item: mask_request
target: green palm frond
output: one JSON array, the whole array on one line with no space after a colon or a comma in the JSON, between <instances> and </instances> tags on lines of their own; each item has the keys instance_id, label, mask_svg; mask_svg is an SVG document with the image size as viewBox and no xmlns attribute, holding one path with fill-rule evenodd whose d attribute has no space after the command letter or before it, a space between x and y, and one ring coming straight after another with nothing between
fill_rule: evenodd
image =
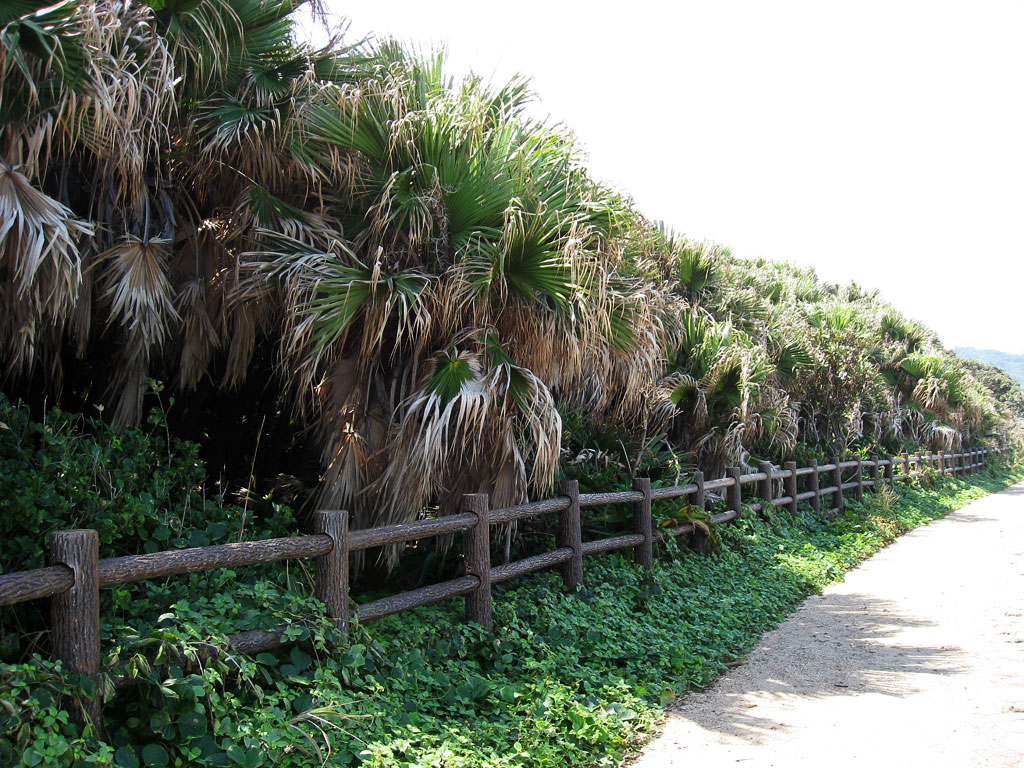
<instances>
[{"instance_id":1,"label":"green palm frond","mask_svg":"<svg viewBox=\"0 0 1024 768\"><path fill-rule=\"evenodd\" d=\"M4 7L0 9L0 28L20 18L34 15L44 8L52 7L54 4L45 0L8 0Z\"/></svg>"},{"instance_id":2,"label":"green palm frond","mask_svg":"<svg viewBox=\"0 0 1024 768\"><path fill-rule=\"evenodd\" d=\"M900 362L900 368L907 373L916 379L920 379L937 376L942 366L941 361L938 357L919 353L916 353L905 356Z\"/></svg>"},{"instance_id":3,"label":"green palm frond","mask_svg":"<svg viewBox=\"0 0 1024 768\"><path fill-rule=\"evenodd\" d=\"M88 56L84 30L76 15L76 4L70 0L51 5L47 4L18 13L26 7L40 4L19 0L14 7L0 12L13 16L0 21L0 72L3 76L0 86L0 124L29 119L34 112L41 113L54 109L69 91L79 90L85 82Z\"/></svg>"},{"instance_id":4,"label":"green palm frond","mask_svg":"<svg viewBox=\"0 0 1024 768\"><path fill-rule=\"evenodd\" d=\"M830 304L817 307L808 319L811 327L827 329L833 332L843 332L854 322L855 315L851 308L838 304Z\"/></svg>"},{"instance_id":5,"label":"green palm frond","mask_svg":"<svg viewBox=\"0 0 1024 768\"><path fill-rule=\"evenodd\" d=\"M799 369L812 366L815 362L814 356L802 340L794 340L780 344L775 351L774 360L775 367L781 380L786 381L792 380Z\"/></svg>"},{"instance_id":6,"label":"green palm frond","mask_svg":"<svg viewBox=\"0 0 1024 768\"><path fill-rule=\"evenodd\" d=\"M552 244L543 232L512 227L504 232L504 241L496 255L497 259L492 268L492 281L522 298L535 299L554 307L567 305L577 288L572 276L571 267L560 250L551 250Z\"/></svg>"},{"instance_id":7,"label":"green palm frond","mask_svg":"<svg viewBox=\"0 0 1024 768\"><path fill-rule=\"evenodd\" d=\"M479 370L474 370L475 357L469 353L452 350L453 351L438 354L434 359L434 371L424 388L426 392L439 398L442 405L446 405L463 390L464 386L479 374Z\"/></svg>"},{"instance_id":8,"label":"green palm frond","mask_svg":"<svg viewBox=\"0 0 1024 768\"><path fill-rule=\"evenodd\" d=\"M234 152L252 151L261 143L260 139L265 135L277 133L281 128L281 112L272 105L259 105L233 98L207 100L200 108L196 116L197 127L205 144L202 149L205 154L215 150L219 155L229 156Z\"/></svg>"},{"instance_id":9,"label":"green palm frond","mask_svg":"<svg viewBox=\"0 0 1024 768\"><path fill-rule=\"evenodd\" d=\"M428 282L424 275L413 271L383 272L379 262L370 267L359 264L351 265L333 260L324 265L324 273L316 285L316 296L310 301L307 311L314 319L313 342L316 349L321 350L343 337L356 317L367 307L376 306L378 310L378 325L369 332L377 339L382 339L385 329L381 326L397 316L399 325L410 332L417 321L418 312L423 308L418 305L419 295Z\"/></svg>"}]
</instances>

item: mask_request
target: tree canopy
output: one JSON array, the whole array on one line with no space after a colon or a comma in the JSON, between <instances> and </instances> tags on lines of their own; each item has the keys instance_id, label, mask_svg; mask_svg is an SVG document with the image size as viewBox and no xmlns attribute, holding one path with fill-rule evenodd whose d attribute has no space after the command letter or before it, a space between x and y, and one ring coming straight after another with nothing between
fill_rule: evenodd
<instances>
[{"instance_id":1,"label":"tree canopy","mask_svg":"<svg viewBox=\"0 0 1024 768\"><path fill-rule=\"evenodd\" d=\"M802 447L833 452L859 446L957 448L997 437L1020 408L1000 382L945 351L935 334L857 286L835 287L792 265L737 260L718 244L692 241L644 218L628 200L593 181L569 132L526 117L529 85L520 79L498 85L446 76L443 55L414 53L394 42L314 48L295 37L295 0L154 0L143 2L17 0L0 11L0 352L7 380L36 396L60 394L65 380L106 411L116 429L140 422L147 380L167 381L179 402L217 403L245 394L250 412L272 417L319 446L318 503L352 509L356 527L405 521L468 492L487 491L499 506L552 490L566 445L563 420L571 413L616 434L625 453L662 443L712 476L755 455L779 460Z\"/></svg>"}]
</instances>

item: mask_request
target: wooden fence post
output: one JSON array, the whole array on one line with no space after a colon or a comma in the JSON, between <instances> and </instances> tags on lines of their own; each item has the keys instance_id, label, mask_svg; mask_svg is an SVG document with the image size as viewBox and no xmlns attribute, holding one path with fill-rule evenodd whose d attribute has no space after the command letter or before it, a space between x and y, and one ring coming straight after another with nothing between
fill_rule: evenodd
<instances>
[{"instance_id":1,"label":"wooden fence post","mask_svg":"<svg viewBox=\"0 0 1024 768\"><path fill-rule=\"evenodd\" d=\"M903 465L904 482L908 483L911 481L910 474L910 457L908 452L905 451L901 454Z\"/></svg>"},{"instance_id":2,"label":"wooden fence post","mask_svg":"<svg viewBox=\"0 0 1024 768\"><path fill-rule=\"evenodd\" d=\"M917 451L916 458L916 464L918 472L920 473L922 469L923 465L923 458L921 453ZM930 460L930 452L927 452L928 459Z\"/></svg>"},{"instance_id":3,"label":"wooden fence post","mask_svg":"<svg viewBox=\"0 0 1024 768\"><path fill-rule=\"evenodd\" d=\"M328 616L343 634L348 631L349 617L349 558L347 542L348 528L348 512L343 510L317 510L314 519L314 529L316 533L326 535L332 539L333 545L331 550L315 559L315 596L325 604Z\"/></svg>"},{"instance_id":4,"label":"wooden fence post","mask_svg":"<svg viewBox=\"0 0 1024 768\"><path fill-rule=\"evenodd\" d=\"M926 451L924 459L925 461L925 466L931 467L933 461L933 456L932 451Z\"/></svg>"},{"instance_id":5,"label":"wooden fence post","mask_svg":"<svg viewBox=\"0 0 1024 768\"><path fill-rule=\"evenodd\" d=\"M477 589L466 595L466 613L467 621L476 622L489 630L493 630L493 619L491 591L489 498L487 494L464 494L463 499L463 511L475 514L477 518L476 524L464 534L465 569L468 575L476 576L479 581Z\"/></svg>"},{"instance_id":6,"label":"wooden fence post","mask_svg":"<svg viewBox=\"0 0 1024 768\"><path fill-rule=\"evenodd\" d=\"M941 476L945 476L947 466L946 455L943 450L939 450L937 455L937 459L940 475Z\"/></svg>"},{"instance_id":7,"label":"wooden fence post","mask_svg":"<svg viewBox=\"0 0 1024 768\"><path fill-rule=\"evenodd\" d=\"M878 454L871 454L870 461L874 463L870 470L870 477L874 484L873 487L873 491L877 493L880 479L879 463L879 458Z\"/></svg>"},{"instance_id":8,"label":"wooden fence post","mask_svg":"<svg viewBox=\"0 0 1024 768\"><path fill-rule=\"evenodd\" d=\"M855 471L854 480L857 484L854 490L854 497L856 501L861 502L863 498L864 479L863 474L863 460L858 456Z\"/></svg>"},{"instance_id":9,"label":"wooden fence post","mask_svg":"<svg viewBox=\"0 0 1024 768\"><path fill-rule=\"evenodd\" d=\"M704 476L703 472L698 470L694 472L693 482L697 487L693 499L693 506L702 510L706 508L706 499L704 485ZM691 535L690 546L692 550L697 553L705 553L708 548L708 534L694 523L693 531Z\"/></svg>"},{"instance_id":10,"label":"wooden fence post","mask_svg":"<svg viewBox=\"0 0 1024 768\"><path fill-rule=\"evenodd\" d=\"M743 471L738 467L726 467L726 476L730 478L735 482L727 488L727 502L728 508L736 513L738 519L742 514L742 486L740 480Z\"/></svg>"},{"instance_id":11,"label":"wooden fence post","mask_svg":"<svg viewBox=\"0 0 1024 768\"><path fill-rule=\"evenodd\" d=\"M831 462L834 466L833 473L833 485L836 489L833 495L833 502L837 512L842 512L845 508L844 503L842 483L842 470L840 466L840 458L837 456L833 456Z\"/></svg>"},{"instance_id":12,"label":"wooden fence post","mask_svg":"<svg viewBox=\"0 0 1024 768\"><path fill-rule=\"evenodd\" d=\"M766 475L766 478L758 481L757 491L758 495L762 500L763 505L761 511L762 517L766 516L772 506L771 502L774 497L773 467L770 462L764 461L759 463L758 471Z\"/></svg>"},{"instance_id":13,"label":"wooden fence post","mask_svg":"<svg viewBox=\"0 0 1024 768\"><path fill-rule=\"evenodd\" d=\"M820 478L819 479L818 459L811 459L811 467L812 471L808 476L809 490L814 493L810 500L815 514L820 513L821 509Z\"/></svg>"},{"instance_id":14,"label":"wooden fence post","mask_svg":"<svg viewBox=\"0 0 1024 768\"><path fill-rule=\"evenodd\" d=\"M570 547L573 552L572 558L561 565L561 571L564 588L575 592L583 583L581 515L579 497L579 488L577 479L561 482L560 489L560 494L569 498L569 506L560 512L559 519L559 529L557 543L558 547Z\"/></svg>"},{"instance_id":15,"label":"wooden fence post","mask_svg":"<svg viewBox=\"0 0 1024 768\"><path fill-rule=\"evenodd\" d=\"M95 530L78 529L54 532L51 536L51 564L64 564L74 572L74 585L67 591L52 598L51 607L52 646L55 656L61 660L63 668L71 672L91 677L97 684L100 665L98 534ZM83 702L82 710L72 709L72 717L81 725L91 722L99 733L102 729L101 715L102 703L98 688L94 688L93 698Z\"/></svg>"},{"instance_id":16,"label":"wooden fence post","mask_svg":"<svg viewBox=\"0 0 1024 768\"><path fill-rule=\"evenodd\" d=\"M653 542L651 501L651 484L649 478L633 478L632 489L640 492L644 495L642 500L634 502L634 531L644 537L643 542L633 548L634 561L646 569L651 569L653 565Z\"/></svg>"},{"instance_id":17,"label":"wooden fence post","mask_svg":"<svg viewBox=\"0 0 1024 768\"><path fill-rule=\"evenodd\" d=\"M788 504L788 511L792 516L796 516L798 512L797 491L798 486L796 473L797 465L795 461L786 461L783 468L791 474L784 479L784 495L789 496L791 500Z\"/></svg>"}]
</instances>

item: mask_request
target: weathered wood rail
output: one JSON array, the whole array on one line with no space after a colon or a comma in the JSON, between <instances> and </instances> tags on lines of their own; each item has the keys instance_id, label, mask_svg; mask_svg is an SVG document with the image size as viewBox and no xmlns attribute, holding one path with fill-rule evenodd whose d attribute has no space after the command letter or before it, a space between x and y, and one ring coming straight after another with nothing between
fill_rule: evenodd
<instances>
[{"instance_id":1,"label":"weathered wood rail","mask_svg":"<svg viewBox=\"0 0 1024 768\"><path fill-rule=\"evenodd\" d=\"M791 461L780 470L765 461L755 473L742 474L740 468L728 468L725 477L707 482L698 470L690 484L653 488L648 478L635 478L632 491L580 494L575 480L562 484L559 497L491 510L487 494L465 495L461 513L425 520L361 530L349 530L346 510L319 510L314 517L315 534L102 559L98 559L98 534L92 530L55 531L51 541L51 567L0 575L0 606L50 597L53 651L70 671L93 676L100 672L99 590L104 587L171 576L292 559L315 559L315 595L325 604L327 615L344 632L352 618L349 591L349 553L455 533L463 534L465 576L361 604L355 613L358 621L365 622L457 596L466 596L466 619L493 629L491 585L559 565L564 585L573 590L583 582L583 556L632 548L634 560L647 569L653 566L653 542L690 533L690 546L698 552L706 548L706 531L692 523L654 530L651 510L653 501L678 498L697 508L709 508L709 493L720 492L726 509L709 517L712 524L726 523L747 512L782 506L795 515L799 501L807 501L818 511L826 498L831 511L842 511L847 491L860 501L865 490L886 481L909 481L932 467L942 475L980 471L989 455L1009 451L1002 448L951 454L942 452L864 459L839 460L799 468ZM490 560L490 526L555 513L559 515L556 549L492 568ZM580 513L583 508L612 504L633 504L634 533L583 542ZM251 654L284 645L284 627L238 633L225 638L231 646ZM744 486L755 486L757 501L744 501ZM87 714L95 720L99 714L100 701L91 702Z\"/></svg>"}]
</instances>

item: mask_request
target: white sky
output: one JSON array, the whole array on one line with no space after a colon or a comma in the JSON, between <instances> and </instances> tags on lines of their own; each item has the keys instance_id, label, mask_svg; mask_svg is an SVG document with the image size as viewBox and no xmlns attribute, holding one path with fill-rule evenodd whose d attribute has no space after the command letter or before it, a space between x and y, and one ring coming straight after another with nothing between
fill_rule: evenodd
<instances>
[{"instance_id":1,"label":"white sky","mask_svg":"<svg viewBox=\"0 0 1024 768\"><path fill-rule=\"evenodd\" d=\"M384 0L327 0L330 9L350 22L347 41L374 34L428 46L446 45L452 75L471 71L503 81L516 72L529 76L539 97L535 114L569 125L589 154L591 174L633 197L642 213L692 237L714 239L744 258L762 257L813 266L824 279L880 289L884 298L937 331L947 346L971 346L1024 354L1024 230L1021 225L1024 208L1024 2L942 2L729 2L573 2L521 0L515 3Z\"/></svg>"}]
</instances>

